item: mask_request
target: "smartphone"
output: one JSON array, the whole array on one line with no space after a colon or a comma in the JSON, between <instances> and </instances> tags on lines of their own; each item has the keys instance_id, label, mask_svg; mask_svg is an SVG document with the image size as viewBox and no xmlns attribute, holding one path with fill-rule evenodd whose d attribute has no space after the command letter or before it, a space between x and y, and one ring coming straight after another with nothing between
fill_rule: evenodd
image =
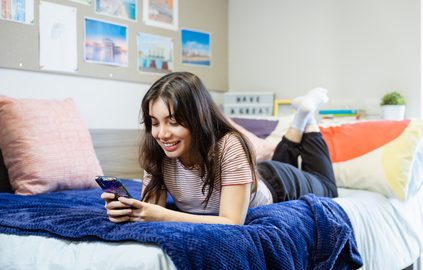
<instances>
[{"instance_id":1,"label":"smartphone","mask_svg":"<svg viewBox=\"0 0 423 270\"><path fill-rule=\"evenodd\" d=\"M106 192L115 194L116 198L116 199L120 197L133 198L128 191L124 186L120 180L118 178L109 176L98 176L94 179L99 185L102 189L102 190Z\"/></svg>"}]
</instances>

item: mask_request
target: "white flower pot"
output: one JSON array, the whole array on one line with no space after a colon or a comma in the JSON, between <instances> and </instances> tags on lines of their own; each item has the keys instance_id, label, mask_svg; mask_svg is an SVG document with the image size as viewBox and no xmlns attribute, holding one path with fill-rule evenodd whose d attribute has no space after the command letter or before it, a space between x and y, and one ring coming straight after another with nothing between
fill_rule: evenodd
<instances>
[{"instance_id":1,"label":"white flower pot","mask_svg":"<svg viewBox=\"0 0 423 270\"><path fill-rule=\"evenodd\" d=\"M402 120L404 119L405 111L405 105L383 105L382 108L382 115L384 120Z\"/></svg>"}]
</instances>

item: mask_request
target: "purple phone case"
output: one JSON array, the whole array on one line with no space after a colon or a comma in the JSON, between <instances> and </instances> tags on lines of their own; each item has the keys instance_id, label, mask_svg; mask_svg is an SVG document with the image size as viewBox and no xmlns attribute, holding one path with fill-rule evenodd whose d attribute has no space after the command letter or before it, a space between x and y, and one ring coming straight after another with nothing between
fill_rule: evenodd
<instances>
[{"instance_id":1,"label":"purple phone case","mask_svg":"<svg viewBox=\"0 0 423 270\"><path fill-rule=\"evenodd\" d=\"M103 191L115 194L118 197L116 198L121 197L132 198L132 197L125 187L123 185L121 181L115 177L102 176L98 176L95 180L100 186L103 190Z\"/></svg>"}]
</instances>

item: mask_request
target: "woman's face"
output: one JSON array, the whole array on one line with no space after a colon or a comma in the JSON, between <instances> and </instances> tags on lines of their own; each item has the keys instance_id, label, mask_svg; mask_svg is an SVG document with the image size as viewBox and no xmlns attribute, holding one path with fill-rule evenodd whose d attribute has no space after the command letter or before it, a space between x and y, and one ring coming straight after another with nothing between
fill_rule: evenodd
<instances>
[{"instance_id":1,"label":"woman's face","mask_svg":"<svg viewBox=\"0 0 423 270\"><path fill-rule=\"evenodd\" d=\"M160 98L149 102L149 110L152 123L152 135L164 151L169 158L179 158L185 166L192 166L191 158L195 155L191 155L191 146L192 138L191 133L188 129L176 122L173 116L173 107L170 105L170 113L165 102Z\"/></svg>"}]
</instances>

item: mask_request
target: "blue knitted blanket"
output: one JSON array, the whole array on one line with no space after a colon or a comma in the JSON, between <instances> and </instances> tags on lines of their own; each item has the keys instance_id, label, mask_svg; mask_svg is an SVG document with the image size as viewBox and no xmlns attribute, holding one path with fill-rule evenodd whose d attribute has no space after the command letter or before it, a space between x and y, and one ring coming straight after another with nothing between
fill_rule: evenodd
<instances>
[{"instance_id":1,"label":"blue knitted blanket","mask_svg":"<svg viewBox=\"0 0 423 270\"><path fill-rule=\"evenodd\" d=\"M90 189L88 190L71 190L31 196L22 196L5 193L0 193L0 233L26 235L36 235L82 241L98 240L107 241L136 241L144 243L155 243L161 246L170 257L178 269L320 269L324 270L335 269L357 269L363 264L358 252L351 224L345 212L333 200L312 195L304 196L299 200L258 207L250 209L244 226L158 222L132 222L121 224L114 224L108 220L100 195L101 189ZM122 181L133 195L140 193L140 183L131 181Z\"/></svg>"}]
</instances>

